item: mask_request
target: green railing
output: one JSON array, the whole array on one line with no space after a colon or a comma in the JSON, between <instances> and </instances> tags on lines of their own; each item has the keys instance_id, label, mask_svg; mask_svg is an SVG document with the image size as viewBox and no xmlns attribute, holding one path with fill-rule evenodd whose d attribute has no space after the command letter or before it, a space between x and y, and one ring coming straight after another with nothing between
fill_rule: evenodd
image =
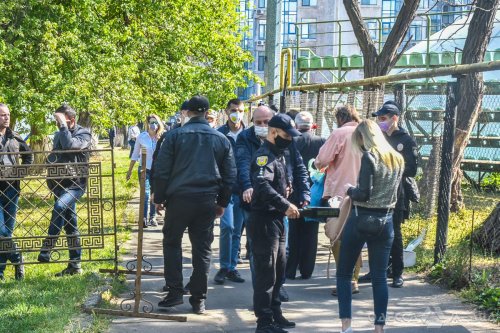
<instances>
[{"instance_id":1,"label":"green railing","mask_svg":"<svg viewBox=\"0 0 500 333\"><path fill-rule=\"evenodd\" d=\"M361 54L348 55L346 49L359 44L351 38L346 42L346 33L353 33L352 27L349 20L334 20L332 21L323 21L312 23L295 23L296 31L296 40L293 48L294 56L295 83L298 84L302 72L327 70L332 72L334 81L342 81L347 71L363 69L364 65L364 60ZM462 59L462 52L458 49L454 52L448 51L439 53L431 51L431 44L439 39L431 38L431 32L436 32L441 30L443 26L433 24L432 16L455 15L455 16L466 15L470 11L418 14L413 22L420 21L419 27L423 29L425 37L415 42L426 42L426 51L422 53L403 54L395 65L396 68L418 68L429 69L460 64ZM370 17L363 20L367 23L375 22L376 28L367 27L373 36L377 36L374 42L379 52L385 44L383 30L383 23L389 20L395 20L397 17ZM302 39L302 26L315 24L318 32L318 26L327 25L334 28L333 32L326 29L313 34L318 43L314 44L314 39ZM500 48L487 51L484 61L491 61L500 60ZM319 43L320 36L331 34L333 42L324 44ZM464 26L455 22L447 26ZM304 50L309 50L306 56L301 55ZM453 39L464 39L466 38L453 36ZM328 52L321 50L327 48Z\"/></svg>"}]
</instances>

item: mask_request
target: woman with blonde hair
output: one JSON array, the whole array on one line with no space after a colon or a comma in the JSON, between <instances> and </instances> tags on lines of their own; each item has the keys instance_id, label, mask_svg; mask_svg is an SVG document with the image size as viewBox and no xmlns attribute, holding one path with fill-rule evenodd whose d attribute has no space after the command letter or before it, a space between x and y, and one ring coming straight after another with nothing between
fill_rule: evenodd
<instances>
[{"instance_id":1,"label":"woman with blonde hair","mask_svg":"<svg viewBox=\"0 0 500 333\"><path fill-rule=\"evenodd\" d=\"M361 120L354 106L350 105L343 105L336 108L335 113L335 117L337 129L333 130L329 138L321 148L314 162L318 169L324 169L326 173L323 196L323 200L327 201L331 198L338 197L345 198L345 185L355 183L357 179L361 161L361 153L352 148L352 142L351 138L353 133ZM355 294L359 293L358 280L361 264L361 257L357 262L354 269L352 283L352 293ZM332 243L332 252L336 263L338 266L340 249L340 239ZM332 296L337 296L337 289L335 286L332 291Z\"/></svg>"},{"instance_id":2,"label":"woman with blonde hair","mask_svg":"<svg viewBox=\"0 0 500 333\"><path fill-rule=\"evenodd\" d=\"M362 153L361 163L357 186L346 185L346 193L353 200L353 208L343 231L340 252L340 256L336 274L339 305L339 315L342 322L342 332L352 332L351 323L351 305L352 301L351 288L351 282L354 266L365 242L368 244L369 266L372 273L372 284L374 304L375 326L375 333L382 333L385 323L388 300L387 274L386 270L394 236L392 221L392 215L397 199L397 191L404 168L404 161L402 156L394 150L386 140L377 124L371 120L363 120L352 134L352 147Z\"/></svg>"},{"instance_id":3,"label":"woman with blonde hair","mask_svg":"<svg viewBox=\"0 0 500 333\"><path fill-rule=\"evenodd\" d=\"M126 177L127 181L130 179L135 163L139 160L138 174L140 175L142 167L141 162L141 148L146 148L146 167L145 200L143 221L144 227L153 226L157 226L155 219L155 214L156 212L154 203L150 202L151 182L150 184L151 169L153 162L153 155L158 141L165 130L164 125L159 116L152 114L146 118L145 126L146 130L139 135L136 140L129 167ZM149 210L149 220L148 217L148 208Z\"/></svg>"}]
</instances>

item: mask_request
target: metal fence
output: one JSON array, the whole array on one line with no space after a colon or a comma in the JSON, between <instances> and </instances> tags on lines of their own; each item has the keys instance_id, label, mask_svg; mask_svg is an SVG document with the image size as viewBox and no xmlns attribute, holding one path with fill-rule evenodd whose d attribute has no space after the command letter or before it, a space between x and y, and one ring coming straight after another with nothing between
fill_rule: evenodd
<instances>
[{"instance_id":1,"label":"metal fence","mask_svg":"<svg viewBox=\"0 0 500 333\"><path fill-rule=\"evenodd\" d=\"M0 240L0 253L8 257L17 252L23 254L25 264L38 264L37 255L43 249L50 249L50 263L66 263L71 261L68 255L69 250L82 251L81 262L111 261L117 264L117 227L115 207L114 164L113 150L108 149L104 150L78 151L80 153L90 155L90 160L86 163L54 163L53 156L59 153L68 153L68 151L54 152L42 151L32 152L33 160L41 163L21 165L0 165L0 196L3 206L1 217L2 236ZM85 190L83 196L77 200L74 208L70 205L64 207L76 212L78 230L73 227L74 223L72 214L66 209L63 214L54 209L54 192L49 189L70 183ZM0 153L1 157L11 154L16 160L25 153ZM56 219L63 219L61 224L54 223ZM49 237L49 228L55 230ZM11 209L5 210L6 205L10 205Z\"/></svg>"}]
</instances>

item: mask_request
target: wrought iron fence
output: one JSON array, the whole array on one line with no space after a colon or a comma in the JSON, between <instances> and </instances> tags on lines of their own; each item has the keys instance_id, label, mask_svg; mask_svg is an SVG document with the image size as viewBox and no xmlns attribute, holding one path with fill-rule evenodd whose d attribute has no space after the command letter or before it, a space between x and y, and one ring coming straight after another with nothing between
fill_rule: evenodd
<instances>
[{"instance_id":1,"label":"wrought iron fence","mask_svg":"<svg viewBox=\"0 0 500 333\"><path fill-rule=\"evenodd\" d=\"M72 262L68 255L68 251L81 251L81 262L100 261L109 261L117 263L117 225L115 207L114 161L113 151L109 149L102 150L74 151L38 151L30 153L0 153L0 158L9 154L18 161L23 154L33 154L33 160L42 163L14 165L0 165L0 199L3 208L0 217L2 233L0 240L0 253L8 257L18 252L23 254L25 264L40 264L37 255L42 250L48 250L50 257L49 262L57 263ZM89 154L89 162L55 163L54 155L68 153ZM82 196L71 193L67 194L69 199L76 204L55 208L55 197L60 196L62 187L84 192Z\"/></svg>"}]
</instances>

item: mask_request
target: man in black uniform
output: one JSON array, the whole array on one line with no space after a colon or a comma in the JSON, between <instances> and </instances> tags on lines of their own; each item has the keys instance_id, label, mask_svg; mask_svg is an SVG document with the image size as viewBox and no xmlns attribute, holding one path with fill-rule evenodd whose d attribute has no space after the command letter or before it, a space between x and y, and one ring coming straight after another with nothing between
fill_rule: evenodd
<instances>
[{"instance_id":1,"label":"man in black uniform","mask_svg":"<svg viewBox=\"0 0 500 333\"><path fill-rule=\"evenodd\" d=\"M408 177L415 177L417 169L418 148L415 141L409 135L406 130L398 126L399 121L400 109L399 105L393 101L388 101L376 112L372 115L376 116L380 127L391 146L403 156L405 163L405 167L400 185L398 191L398 196L396 205L393 216L394 235L394 239L391 251L391 257L393 280L392 287L399 288L403 287L404 281L402 277L404 267L403 258L403 241L402 237L401 226L405 219L409 219L410 209L410 196L404 185Z\"/></svg>"},{"instance_id":2,"label":"man in black uniform","mask_svg":"<svg viewBox=\"0 0 500 333\"><path fill-rule=\"evenodd\" d=\"M257 151L251 165L252 184L254 191L252 197L250 220L248 227L248 232L252 240L251 249L253 255L255 268L254 305L254 312L257 318L257 326L256 333L286 332L283 328L295 327L295 323L288 321L282 314L279 292L281 286L286 264L284 217L298 218L300 214L297 207L287 199L292 191L298 191L302 201L302 206L307 205L309 200L309 190L307 181L299 188L292 188L293 181L290 172L294 173L298 169L297 164L291 161L287 168L285 157L285 152L292 142L292 137L300 136L300 132L295 129L292 119L284 114L277 114L269 121L267 138ZM299 154L298 158L303 167L302 159Z\"/></svg>"},{"instance_id":3,"label":"man in black uniform","mask_svg":"<svg viewBox=\"0 0 500 333\"><path fill-rule=\"evenodd\" d=\"M303 217L298 219L290 219L288 240L289 252L286 269L286 279L295 279L297 268L299 269L302 279L309 279L312 275L315 265L317 250L319 222L306 222ZM311 113L306 111L302 111L296 115L295 120L297 129L301 132L301 136L294 138L295 145L303 159L306 167L308 166L310 160L316 157L321 147L326 140L314 134L312 129L313 121L313 117ZM291 201L295 203L299 200L296 196L292 195ZM307 180L311 186L312 184L308 176Z\"/></svg>"},{"instance_id":4,"label":"man in black uniform","mask_svg":"<svg viewBox=\"0 0 500 333\"><path fill-rule=\"evenodd\" d=\"M162 231L164 235L163 242L165 280L169 291L167 296L157 305L161 308L169 308L183 303L182 246L182 236L187 227L192 247L192 258L193 270L189 286L191 296L189 300L194 313L200 314L205 311L205 302L207 291L207 281L210 264L211 244L214 238L213 231L214 219L223 215L224 209L228 205L236 178L236 167L231 144L225 136L209 126L204 114L209 110L209 101L203 96L195 96L189 100L187 116L190 120L181 127L168 132L161 147L156 161L153 179L155 191L154 200L156 204L163 204L166 208L165 224Z\"/></svg>"}]
</instances>

